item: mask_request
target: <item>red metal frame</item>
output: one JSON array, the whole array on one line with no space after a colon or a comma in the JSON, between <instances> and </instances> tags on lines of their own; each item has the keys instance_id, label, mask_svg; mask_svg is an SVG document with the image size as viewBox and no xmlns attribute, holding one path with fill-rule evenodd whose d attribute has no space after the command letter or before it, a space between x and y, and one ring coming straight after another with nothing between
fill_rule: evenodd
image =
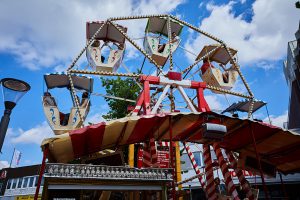
<instances>
[{"instance_id":1,"label":"red metal frame","mask_svg":"<svg viewBox=\"0 0 300 200\"><path fill-rule=\"evenodd\" d=\"M150 110L150 103L151 99L150 94L150 84L159 85L160 85L160 77L154 76L147 76L143 75L139 77L140 82L143 83L143 90L139 96L134 110L133 112L135 113L139 113L141 108L143 108L143 114L145 115L149 115L151 111ZM186 87L190 89L195 89L197 93L197 97L198 109L197 107L198 112L206 112L211 111L204 97L204 91L206 88L206 84L205 82L201 82L191 81L191 83L190 87Z\"/></svg>"},{"instance_id":2,"label":"red metal frame","mask_svg":"<svg viewBox=\"0 0 300 200\"><path fill-rule=\"evenodd\" d=\"M42 179L45 169L46 165L46 159L49 151L48 147L46 147L43 152L43 156L42 163L40 169L38 180L38 181L35 194L34 196L34 200L38 200L39 192Z\"/></svg>"}]
</instances>

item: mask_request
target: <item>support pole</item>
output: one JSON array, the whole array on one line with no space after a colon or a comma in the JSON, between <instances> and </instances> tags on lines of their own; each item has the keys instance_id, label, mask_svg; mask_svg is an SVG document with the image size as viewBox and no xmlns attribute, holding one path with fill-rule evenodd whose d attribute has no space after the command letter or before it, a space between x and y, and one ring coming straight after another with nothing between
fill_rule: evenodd
<instances>
[{"instance_id":1,"label":"support pole","mask_svg":"<svg viewBox=\"0 0 300 200\"><path fill-rule=\"evenodd\" d=\"M175 144L175 148L176 160L175 158L176 162L176 169L175 167L176 175L176 180L177 184L179 181L180 183L182 179L181 174L181 168L180 153L179 141L176 141ZM178 190L181 191L182 189L182 185L178 185ZM183 197L179 197L179 200L183 200ZM171 144L170 146L172 146Z\"/></svg>"},{"instance_id":2,"label":"support pole","mask_svg":"<svg viewBox=\"0 0 300 200\"><path fill-rule=\"evenodd\" d=\"M134 144L130 144L128 148L129 148L128 153L128 163L131 168L135 167L134 166Z\"/></svg>"},{"instance_id":3,"label":"support pole","mask_svg":"<svg viewBox=\"0 0 300 200\"><path fill-rule=\"evenodd\" d=\"M288 197L284 183L282 178L282 174L280 173L279 173L281 184L282 190L284 194L286 199L288 199Z\"/></svg>"},{"instance_id":4,"label":"support pole","mask_svg":"<svg viewBox=\"0 0 300 200\"><path fill-rule=\"evenodd\" d=\"M12 168L12 164L15 152L16 149L14 147L14 149L10 163L9 168Z\"/></svg>"},{"instance_id":5,"label":"support pole","mask_svg":"<svg viewBox=\"0 0 300 200\"><path fill-rule=\"evenodd\" d=\"M211 147L207 144L203 144L204 158L205 167L206 179L206 185L207 199L210 200L217 200L218 198L216 192L216 188L214 182L213 168L212 163L210 148Z\"/></svg>"},{"instance_id":6,"label":"support pole","mask_svg":"<svg viewBox=\"0 0 300 200\"><path fill-rule=\"evenodd\" d=\"M213 143L213 147L217 157L218 161L220 167L225 180L225 182L227 189L228 194L233 197L233 200L240 200L238 196L238 194L234 184L233 183L226 161L224 159L223 155L219 146L217 143Z\"/></svg>"},{"instance_id":7,"label":"support pole","mask_svg":"<svg viewBox=\"0 0 300 200\"><path fill-rule=\"evenodd\" d=\"M139 144L138 150L137 161L137 166L139 169L142 168L143 164L143 149L142 145Z\"/></svg>"},{"instance_id":8,"label":"support pole","mask_svg":"<svg viewBox=\"0 0 300 200\"><path fill-rule=\"evenodd\" d=\"M229 160L237 176L242 187L242 189L246 194L246 195L249 200L253 200L255 199L251 190L251 187L249 183L246 179L241 169L237 168L237 162L235 158L234 157L233 153L230 151L226 151L227 157Z\"/></svg>"},{"instance_id":9,"label":"support pole","mask_svg":"<svg viewBox=\"0 0 300 200\"><path fill-rule=\"evenodd\" d=\"M186 151L192 164L193 168L195 172L198 176L198 179L204 192L206 192L205 183L201 175L201 172L199 168L197 163L196 162L193 154L188 144L184 142L183 144Z\"/></svg>"},{"instance_id":10,"label":"support pole","mask_svg":"<svg viewBox=\"0 0 300 200\"><path fill-rule=\"evenodd\" d=\"M172 126L172 116L169 116L169 134L170 146L169 151L170 157L169 162L170 160L170 167L173 168L173 173L172 190L172 196L173 200L177 199L176 198L175 182L174 178L175 176L173 158L174 158L173 153L173 148L172 137L173 133Z\"/></svg>"},{"instance_id":11,"label":"support pole","mask_svg":"<svg viewBox=\"0 0 300 200\"><path fill-rule=\"evenodd\" d=\"M36 190L34 197L34 200L38 200L39 192L41 183L45 169L46 165L46 160L49 150L48 146L46 146L43 152L43 156L42 163L40 169L37 185Z\"/></svg>"},{"instance_id":12,"label":"support pole","mask_svg":"<svg viewBox=\"0 0 300 200\"><path fill-rule=\"evenodd\" d=\"M176 183L177 186L178 184L178 186L183 184L186 183L187 183L204 175L204 173L201 173L201 174L193 176L182 181Z\"/></svg>"},{"instance_id":13,"label":"support pole","mask_svg":"<svg viewBox=\"0 0 300 200\"><path fill-rule=\"evenodd\" d=\"M150 144L150 149L151 159L152 167L158 167L157 158L157 153L156 148L155 141L154 137L151 137L149 142Z\"/></svg>"},{"instance_id":14,"label":"support pole","mask_svg":"<svg viewBox=\"0 0 300 200\"><path fill-rule=\"evenodd\" d=\"M143 145L143 166L146 168L152 167L151 158L150 150L149 145L145 142Z\"/></svg>"},{"instance_id":15,"label":"support pole","mask_svg":"<svg viewBox=\"0 0 300 200\"><path fill-rule=\"evenodd\" d=\"M206 112L210 111L210 109L204 97L203 88L199 87L197 90L197 94L198 110L200 112Z\"/></svg>"},{"instance_id":16,"label":"support pole","mask_svg":"<svg viewBox=\"0 0 300 200\"><path fill-rule=\"evenodd\" d=\"M266 199L269 200L268 190L266 186L264 176L261 165L260 157L257 150L256 142L252 127L252 126L249 121L250 130L253 142L253 144L255 151L256 155L257 163L259 167L261 178Z\"/></svg>"},{"instance_id":17,"label":"support pole","mask_svg":"<svg viewBox=\"0 0 300 200\"><path fill-rule=\"evenodd\" d=\"M8 126L10 119L11 111L13 110L9 109L5 109L4 112L4 113L1 119L0 126L0 151L2 154L2 148L5 138L8 127Z\"/></svg>"}]
</instances>

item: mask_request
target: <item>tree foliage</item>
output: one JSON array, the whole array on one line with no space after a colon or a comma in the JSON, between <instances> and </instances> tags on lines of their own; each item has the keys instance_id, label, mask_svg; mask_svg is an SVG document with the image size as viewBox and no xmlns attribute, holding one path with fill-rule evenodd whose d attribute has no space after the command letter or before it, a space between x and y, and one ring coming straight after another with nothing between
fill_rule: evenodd
<instances>
[{"instance_id":1,"label":"tree foliage","mask_svg":"<svg viewBox=\"0 0 300 200\"><path fill-rule=\"evenodd\" d=\"M136 100L139 94L140 90L139 86L138 86L132 78L121 79L119 76L117 79L105 78L101 78L101 80L102 84L106 91L107 95L129 99ZM115 119L124 117L128 114L127 107L129 106L133 106L136 104L135 103L122 100L113 99L109 98L105 98L108 104L110 109L108 113L107 114L103 116L103 118L108 119Z\"/></svg>"},{"instance_id":2,"label":"tree foliage","mask_svg":"<svg viewBox=\"0 0 300 200\"><path fill-rule=\"evenodd\" d=\"M129 99L136 100L140 92L140 88L139 87L132 78L121 79L119 76L117 79L103 78L101 78L101 80L102 84L106 91L107 95ZM128 114L127 107L130 106L135 106L135 103L126 101L108 98L105 98L110 108L109 112L107 114L102 117L105 119L115 119L124 117ZM123 149L124 160L127 161L128 159L128 148L126 145ZM135 152L137 152L137 146L135 146ZM137 163L136 157L135 155L135 163Z\"/></svg>"}]
</instances>

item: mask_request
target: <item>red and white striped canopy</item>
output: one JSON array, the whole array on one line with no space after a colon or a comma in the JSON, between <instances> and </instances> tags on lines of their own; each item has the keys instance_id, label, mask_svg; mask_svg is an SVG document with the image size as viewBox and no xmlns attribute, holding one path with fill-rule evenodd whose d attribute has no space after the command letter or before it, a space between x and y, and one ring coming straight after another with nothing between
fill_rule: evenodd
<instances>
[{"instance_id":1,"label":"red and white striped canopy","mask_svg":"<svg viewBox=\"0 0 300 200\"><path fill-rule=\"evenodd\" d=\"M113 149L117 147L129 144L144 142L153 137L158 141L166 141L170 140L170 132L172 132L172 140L177 141L184 141L198 143L206 143L211 142L202 138L202 124L208 122L212 122L225 125L227 128L227 133L224 138L219 144L224 149L241 152L255 156L255 149L253 141L252 132L253 132L257 150L262 160L275 165L278 170L285 173L300 171L300 135L265 123L244 119L234 118L211 112L205 112L196 114L190 113L182 113L162 114L150 116L132 116L88 126L51 138L45 139L42 144L43 149L48 144L50 152L49 159L58 162L68 162L74 159L105 149L111 148Z\"/></svg>"}]
</instances>

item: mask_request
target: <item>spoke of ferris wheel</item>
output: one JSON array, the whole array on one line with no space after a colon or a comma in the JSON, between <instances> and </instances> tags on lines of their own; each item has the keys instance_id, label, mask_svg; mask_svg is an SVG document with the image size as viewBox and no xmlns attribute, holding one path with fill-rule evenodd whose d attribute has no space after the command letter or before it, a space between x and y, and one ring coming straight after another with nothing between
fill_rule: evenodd
<instances>
[{"instance_id":1,"label":"spoke of ferris wheel","mask_svg":"<svg viewBox=\"0 0 300 200\"><path fill-rule=\"evenodd\" d=\"M102 24L94 34L89 40L85 46L80 52L77 56L72 62L68 68L67 71L70 71L75 65L82 55L86 50L94 41L97 35L102 29L107 22L106 22Z\"/></svg>"},{"instance_id":2,"label":"spoke of ferris wheel","mask_svg":"<svg viewBox=\"0 0 300 200\"><path fill-rule=\"evenodd\" d=\"M172 71L173 69L173 58L171 44L171 39L172 41L171 36L172 38L171 33L172 35L171 30L171 25L170 16L168 16L167 19L167 23L168 37L169 53L169 59L170 65L169 70ZM172 92L172 87L171 90Z\"/></svg>"},{"instance_id":3,"label":"spoke of ferris wheel","mask_svg":"<svg viewBox=\"0 0 300 200\"><path fill-rule=\"evenodd\" d=\"M136 103L136 100L133 100L120 97L113 96L101 94L99 93L92 93L92 95L97 96L99 96L112 99L120 100L130 102Z\"/></svg>"},{"instance_id":4,"label":"spoke of ferris wheel","mask_svg":"<svg viewBox=\"0 0 300 200\"><path fill-rule=\"evenodd\" d=\"M182 71L182 74L186 73L186 72L191 70L194 66L198 64L199 62L208 57L221 47L221 45L218 45L218 46L214 48L210 51L208 52L200 58L198 59L191 65Z\"/></svg>"},{"instance_id":5,"label":"spoke of ferris wheel","mask_svg":"<svg viewBox=\"0 0 300 200\"><path fill-rule=\"evenodd\" d=\"M127 40L129 42L138 50L152 62L160 72L161 73L163 74L161 67L154 61L150 55L145 52L145 50L144 50L129 37L126 33L113 22L111 21L113 20L109 20L109 23L115 27L117 31L123 35Z\"/></svg>"},{"instance_id":6,"label":"spoke of ferris wheel","mask_svg":"<svg viewBox=\"0 0 300 200\"><path fill-rule=\"evenodd\" d=\"M120 76L137 78L144 74L140 74L126 73L109 72L105 71L94 71L78 70L70 70L70 73L79 74L84 74L95 75L112 76Z\"/></svg>"},{"instance_id":7,"label":"spoke of ferris wheel","mask_svg":"<svg viewBox=\"0 0 300 200\"><path fill-rule=\"evenodd\" d=\"M195 55L193 56L197 57L197 54L193 53L192 51L187 49L180 45L178 45L179 48L191 54L191 55ZM162 37L161 39L167 41L166 39Z\"/></svg>"},{"instance_id":8,"label":"spoke of ferris wheel","mask_svg":"<svg viewBox=\"0 0 300 200\"><path fill-rule=\"evenodd\" d=\"M125 70L129 73L130 73L130 71L126 65L122 62L121 64ZM143 90L143 88L140 83L135 80L137 79L133 79L136 84L138 85L141 90Z\"/></svg>"},{"instance_id":9,"label":"spoke of ferris wheel","mask_svg":"<svg viewBox=\"0 0 300 200\"><path fill-rule=\"evenodd\" d=\"M155 15L144 15L132 16L116 17L111 18L108 20L113 21L128 20L138 19L142 19L156 17L166 17L169 15L163 14L159 14Z\"/></svg>"}]
</instances>

